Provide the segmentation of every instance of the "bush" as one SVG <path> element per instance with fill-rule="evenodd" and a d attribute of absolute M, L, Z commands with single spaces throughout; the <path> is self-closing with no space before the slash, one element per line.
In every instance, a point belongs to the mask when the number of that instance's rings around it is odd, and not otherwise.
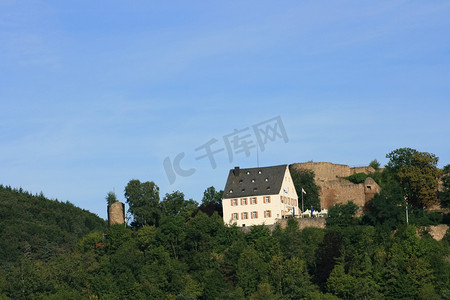
<path fill-rule="evenodd" d="M 363 183 L 366 179 L 368 176 L 367 174 L 363 173 L 356 173 L 344 178 L 356 184 Z"/>

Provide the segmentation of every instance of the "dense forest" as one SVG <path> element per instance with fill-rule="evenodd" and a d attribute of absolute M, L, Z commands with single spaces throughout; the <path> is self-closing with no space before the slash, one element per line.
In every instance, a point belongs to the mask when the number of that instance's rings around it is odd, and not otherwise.
<path fill-rule="evenodd" d="M 76 207 L 69 202 L 62 202 L 47 199 L 43 194 L 33 195 L 21 189 L 16 189 L 6 186 L 0 185 L 0 265 L 3 269 L 9 264 L 16 264 L 23 256 L 33 260 L 46 260 L 53 256 L 66 253 L 71 253 L 75 248 L 80 238 L 93 231 L 102 231 L 106 229 L 106 222 L 94 214 Z"/>
<path fill-rule="evenodd" d="M 375 175 L 383 190 L 367 204 L 362 214 L 354 203 L 340 204 L 330 208 L 325 229 L 307 228 L 299 230 L 296 219 L 289 219 L 286 228 L 276 227 L 271 231 L 265 226 L 255 226 L 246 234 L 239 227 L 225 225 L 219 213 L 221 193 L 212 187 L 206 189 L 200 206 L 191 199 L 186 200 L 183 193 L 178 191 L 165 195 L 161 201 L 156 183 L 131 180 L 125 188 L 124 195 L 133 217 L 129 224 L 115 225 L 104 231 L 104 221 L 67 203 L 53 201 L 9 188 L 2 187 L 0 196 L 2 217 L 2 267 L 0 271 L 0 299 L 450 299 L 450 232 L 440 242 L 433 239 L 425 226 L 448 223 L 448 168 L 443 171 L 435 168 L 437 161 L 432 155 L 405 148 L 390 152 L 390 161 L 383 173 Z M 430 186 L 426 178 L 436 180 L 435 193 L 419 188 L 422 184 Z M 423 209 L 439 202 L 444 209 L 433 211 Z M 409 224 L 405 224 L 405 205 L 409 205 Z M 296 180 L 311 180 L 311 174 L 304 174 Z M 107 202 L 116 201 L 116 197 L 108 193 Z M 438 191 L 437 176 L 442 179 L 442 188 Z M 45 252 L 39 245 L 48 245 Z M 425 178 L 418 178 L 418 174 L 426 174 Z"/>

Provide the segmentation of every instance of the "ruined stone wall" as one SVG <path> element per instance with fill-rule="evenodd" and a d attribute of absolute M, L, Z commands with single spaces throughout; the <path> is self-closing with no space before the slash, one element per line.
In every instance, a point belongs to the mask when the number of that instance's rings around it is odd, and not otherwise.
<path fill-rule="evenodd" d="M 301 230 L 308 227 L 319 228 L 325 228 L 326 226 L 326 218 L 319 217 L 317 218 L 300 218 L 296 219 L 299 229 Z M 280 224 L 281 228 L 286 228 L 288 220 L 286 219 L 282 219 L 276 223 Z"/>
<path fill-rule="evenodd" d="M 368 174 L 376 172 L 374 171 L 376 170 L 369 166 L 364 166 L 366 167 L 356 167 L 350 168 L 350 175 L 357 173 L 363 173 Z"/>
<path fill-rule="evenodd" d="M 344 204 L 353 201 L 357 205 L 361 207 L 365 205 L 365 201 L 364 184 L 355 184 L 347 180 L 341 179 L 337 179 L 339 180 L 328 181 L 321 184 L 322 192 L 321 200 L 322 208 L 328 209 L 334 205 L 338 203 Z"/>
<path fill-rule="evenodd" d="M 291 166 L 295 168 L 314 170 L 316 181 L 323 181 L 334 180 L 340 177 L 345 177 L 350 176 L 350 169 L 348 165 L 335 164 L 328 162 L 319 162 L 315 163 L 314 162 L 310 163 L 295 163 Z"/>
<path fill-rule="evenodd" d="M 326 226 L 326 218 L 320 217 L 316 218 L 296 218 L 295 220 L 297 221 L 299 229 L 301 230 L 308 227 L 317 228 L 323 228 L 323 230 Z M 279 219 L 276 224 L 266 225 L 265 226 L 272 232 L 276 227 L 278 224 L 283 229 L 287 227 L 288 219 Z M 245 227 L 240 227 L 239 229 L 244 232 L 248 233 L 252 230 L 253 226 L 247 226 Z"/>
<path fill-rule="evenodd" d="M 356 184 L 341 178 L 349 176 L 355 173 L 363 173 L 368 174 L 376 171 L 371 167 L 357 167 L 351 168 L 347 165 L 335 164 L 327 162 L 320 162 L 316 163 L 296 163 L 290 166 L 294 168 L 303 169 L 308 169 L 314 171 L 316 184 L 321 188 L 321 193 L 319 196 L 321 207 L 328 209 L 339 202 L 344 204 L 352 201 L 360 207 L 364 207 L 365 203 L 373 198 L 375 194 L 380 192 L 380 188 L 372 178 L 367 178 L 365 182 L 360 184 Z"/>
<path fill-rule="evenodd" d="M 375 182 L 375 180 L 370 177 L 367 177 L 364 183 L 365 202 L 367 202 L 371 200 L 375 195 L 376 194 L 380 192 L 381 190 L 380 186 Z"/>

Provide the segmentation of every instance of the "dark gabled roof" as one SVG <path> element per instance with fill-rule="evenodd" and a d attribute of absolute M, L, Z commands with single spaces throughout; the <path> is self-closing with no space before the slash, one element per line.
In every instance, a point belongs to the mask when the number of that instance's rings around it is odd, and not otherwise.
<path fill-rule="evenodd" d="M 276 194 L 280 192 L 287 166 L 286 164 L 277 166 L 254 168 L 241 169 L 237 167 L 230 170 L 224 192 L 223 198 L 234 198 L 265 195 Z"/>

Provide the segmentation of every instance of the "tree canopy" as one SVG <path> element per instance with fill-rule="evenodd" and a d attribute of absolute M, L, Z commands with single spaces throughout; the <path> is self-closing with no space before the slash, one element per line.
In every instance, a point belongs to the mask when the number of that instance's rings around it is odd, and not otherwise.
<path fill-rule="evenodd" d="M 106 198 L 108 207 L 109 206 L 113 204 L 113 203 L 118 202 L 118 200 L 116 194 L 114 192 L 110 191 L 109 193 L 108 191 Z"/>
<path fill-rule="evenodd" d="M 179 191 L 175 191 L 171 193 L 166 193 L 166 194 L 160 204 L 163 217 L 164 216 L 177 216 L 183 213 L 187 213 L 188 214 L 193 212 L 198 206 L 197 202 L 191 199 L 185 200 L 184 193 Z"/>
<path fill-rule="evenodd" d="M 291 166 L 290 169 L 291 176 L 298 196 L 300 209 L 301 207 L 301 200 L 303 195 L 303 205 L 305 210 L 310 208 L 312 205 L 314 210 L 321 210 L 319 196 L 320 187 L 316 185 L 315 180 L 315 176 L 314 171 L 307 169 L 303 169 L 295 168 Z M 302 195 L 302 188 L 306 193 Z"/>
<path fill-rule="evenodd" d="M 133 217 L 132 226 L 139 227 L 146 225 L 158 225 L 161 215 L 159 188 L 154 182 L 141 182 L 135 179 L 130 181 L 125 188 L 125 194 L 126 201 L 129 207 L 128 211 L 132 214 Z"/>
<path fill-rule="evenodd" d="M 220 204 L 221 206 L 221 201 L 223 194 L 223 190 L 217 191 L 216 190 L 214 186 L 210 186 L 212 187 L 208 187 L 204 192 L 202 200 L 202 204 L 206 205 L 211 203 L 216 204 Z"/>
<path fill-rule="evenodd" d="M 450 207 L 450 164 L 448 164 L 443 168 L 442 185 L 442 190 L 440 194 L 440 201 L 442 206 L 447 208 Z"/>
<path fill-rule="evenodd" d="M 44 194 L 34 195 L 21 189 L 15 189 L 8 186 L 0 185 L 0 268 L 13 264 L 17 265 L 22 258 L 42 260 L 46 261 L 53 257 L 66 253 L 71 253 L 76 246 L 78 239 L 94 231 L 103 231 L 106 227 L 106 222 L 94 214 L 75 206 L 71 203 L 47 199 Z M 2 287 L 0 283 L 0 300 Z"/>
<path fill-rule="evenodd" d="M 18 252 L 14 262 L 4 263 L 0 269 L 0 299 L 280 299 L 395 299 L 399 298 L 418 299 L 448 299 L 450 266 L 446 260 L 450 247 L 447 236 L 442 242 L 435 241 L 425 231 L 418 235 L 419 227 L 401 224 L 393 231 L 379 230 L 378 223 L 393 216 L 383 215 L 374 221 L 374 226 L 363 223 L 355 216 L 355 205 L 342 204 L 330 209 L 330 222 L 326 228 L 307 228 L 300 230 L 295 219 L 290 219 L 286 228 L 276 227 L 271 231 L 266 225 L 254 226 L 246 233 L 236 226 L 226 226 L 217 212 L 209 216 L 199 211 L 195 214 L 184 213 L 192 208 L 182 192 L 176 191 L 166 195 L 159 205 L 160 217 L 158 222 L 136 226 L 112 225 L 104 235 L 103 228 L 79 234 L 75 241 L 76 247 L 49 256 L 33 254 L 38 248 L 45 254 L 47 248 L 33 242 L 33 230 L 37 231 L 41 225 L 36 223 L 27 227 L 32 238 Z M 155 200 L 157 186 L 133 182 L 136 191 L 127 195 L 150 199 L 149 192 Z M 2 223 L 0 239 L 14 245 L 16 236 Z M 64 239 L 50 240 L 55 250 L 64 243 Z M 5 197 L 0 193 L 0 207 L 7 212 Z M 29 200 L 19 197 L 22 202 L 12 206 L 21 206 Z M 4 242 L 0 251 L 11 250 Z M 374 214 L 378 212 L 380 205 L 375 204 Z M 71 213 L 76 212 L 68 205 L 64 205 Z M 22 226 L 16 233 L 20 237 Z M 393 197 L 388 193 L 384 197 Z"/>
<path fill-rule="evenodd" d="M 388 179 L 384 184 L 392 184 L 392 180 L 396 181 L 402 187 L 404 195 L 409 205 L 418 208 L 426 208 L 438 204 L 438 181 L 441 175 L 441 171 L 437 168 L 438 158 L 433 154 L 426 152 L 420 152 L 414 149 L 408 148 L 400 148 L 389 153 L 386 157 L 390 159 L 382 175 Z"/>

